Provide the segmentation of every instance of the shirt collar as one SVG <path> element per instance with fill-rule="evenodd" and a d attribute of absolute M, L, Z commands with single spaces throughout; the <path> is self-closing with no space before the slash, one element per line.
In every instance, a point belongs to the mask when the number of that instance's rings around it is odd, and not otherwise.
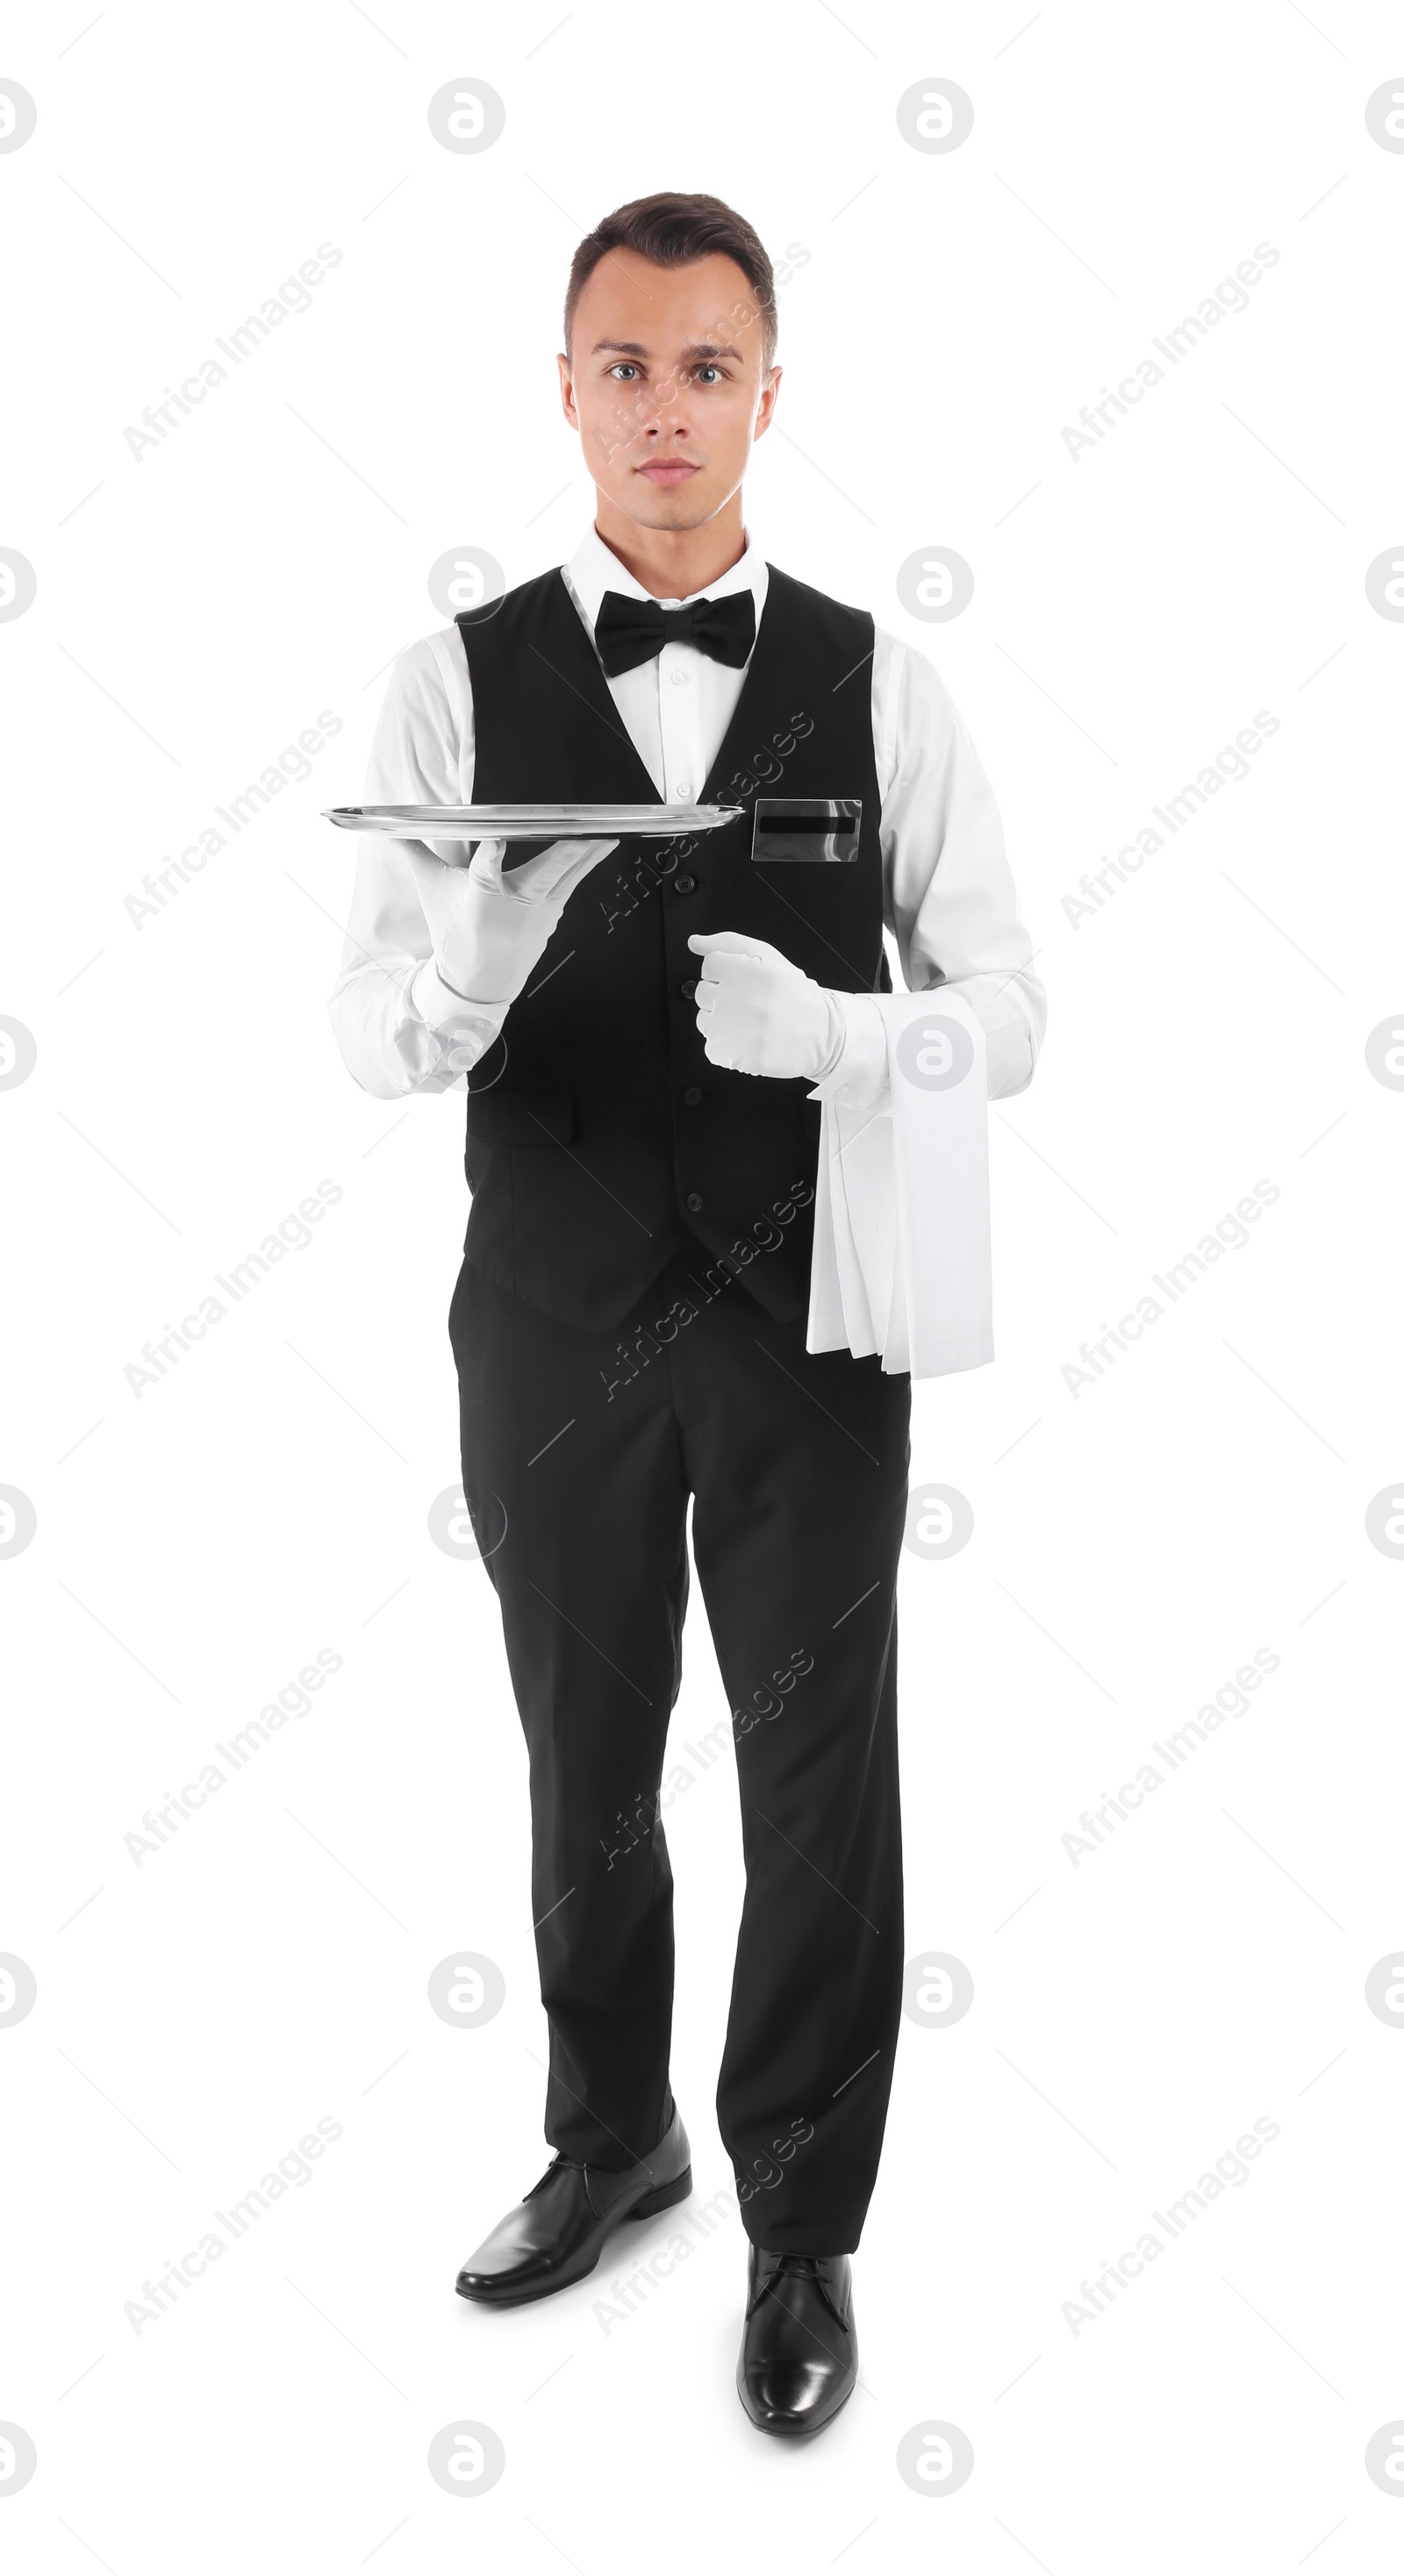
<path fill-rule="evenodd" d="M 591 525 L 562 573 L 592 638 L 604 592 L 612 589 L 629 598 L 652 599 Z M 702 589 L 686 596 L 690 599 L 727 597 L 749 589 L 753 594 L 758 629 L 768 586 L 768 570 L 748 525 L 745 550 L 734 565 Z M 670 600 L 657 603 L 671 608 L 686 602 Z"/>

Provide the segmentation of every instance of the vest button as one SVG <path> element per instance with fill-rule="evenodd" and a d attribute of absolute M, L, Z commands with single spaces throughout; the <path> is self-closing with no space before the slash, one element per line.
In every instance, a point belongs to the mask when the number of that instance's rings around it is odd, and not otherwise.
<path fill-rule="evenodd" d="M 697 983 L 694 979 L 682 983 L 679 989 L 683 998 L 689 1001 L 696 999 Z"/>
<path fill-rule="evenodd" d="M 701 1103 L 703 1098 L 703 1090 L 698 1086 L 694 1085 L 686 1088 L 682 1095 L 684 1104 L 692 1109 Z"/>
<path fill-rule="evenodd" d="M 694 1214 L 702 1210 L 704 1203 L 702 1195 L 696 1192 L 692 1192 L 687 1195 L 686 1202 L 687 1209 Z"/>
<path fill-rule="evenodd" d="M 673 889 L 676 895 L 683 896 L 689 895 L 696 890 L 697 880 L 690 874 L 681 874 L 674 879 Z"/>

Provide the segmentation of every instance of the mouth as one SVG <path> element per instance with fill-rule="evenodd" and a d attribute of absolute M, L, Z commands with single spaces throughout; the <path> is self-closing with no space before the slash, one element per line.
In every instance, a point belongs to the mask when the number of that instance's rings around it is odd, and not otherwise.
<path fill-rule="evenodd" d="M 658 486 L 666 487 L 682 483 L 700 470 L 696 465 L 682 460 L 660 461 L 646 464 L 636 469 L 640 477 Z"/>

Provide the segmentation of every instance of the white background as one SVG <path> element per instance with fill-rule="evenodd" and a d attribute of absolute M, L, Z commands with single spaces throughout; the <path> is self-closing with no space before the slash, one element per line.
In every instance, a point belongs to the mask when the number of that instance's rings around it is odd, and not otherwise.
<path fill-rule="evenodd" d="M 639 2570 L 670 2561 L 962 2570 L 1396 2567 L 1404 2506 L 1365 2473 L 1367 2439 L 1404 2414 L 1397 2213 L 1404 2036 L 1364 2000 L 1400 1922 L 1397 1563 L 1366 1537 L 1366 1506 L 1399 1474 L 1397 1093 L 1369 1072 L 1366 1038 L 1401 1005 L 1394 777 L 1402 630 L 1367 601 L 1366 567 L 1399 540 L 1398 243 L 1404 161 L 1369 138 L 1364 102 L 1404 67 L 1398 12 L 1383 5 L 997 8 L 456 9 L 413 0 L 200 10 L 13 8 L 0 63 L 38 102 L 33 139 L 0 162 L 9 285 L 1 540 L 35 567 L 35 603 L 0 631 L 9 752 L 4 1012 L 34 1033 L 36 1070 L 5 1095 L 9 1397 L 0 1478 L 33 1499 L 36 1537 L 1 1565 L 11 1643 L 1 1945 L 35 1972 L 35 2009 L 0 2036 L 9 2140 L 1 2412 L 37 2444 L 37 2473 L 0 2505 L 24 2570 L 239 2568 Z M 901 1674 L 909 1939 L 968 1965 L 975 2003 L 947 2030 L 904 2019 L 885 2161 L 855 2271 L 863 2385 L 820 2445 L 796 2451 L 754 2433 L 733 2393 L 746 2249 L 733 2213 L 607 2331 L 594 2303 L 670 2240 L 671 2217 L 616 2238 L 593 2282 L 506 2316 L 455 2299 L 456 2265 L 540 2170 L 544 2040 L 530 1937 L 525 1759 L 486 1576 L 434 1548 L 426 1515 L 459 1471 L 447 1314 L 465 1218 L 458 1097 L 381 1105 L 351 1085 L 325 1019 L 354 855 L 319 810 L 356 797 L 389 657 L 436 624 L 427 568 L 467 544 L 522 580 L 573 551 L 591 496 L 555 393 L 562 292 L 575 241 L 611 205 L 660 185 L 722 193 L 796 269 L 781 299 L 782 396 L 747 489 L 766 554 L 905 636 L 939 663 L 994 779 L 1051 1009 L 1035 1086 L 993 1116 L 997 1364 L 916 1390 L 912 1478 L 957 1486 L 976 1524 L 958 1556 L 903 1558 Z M 740 1885 L 728 1751 L 669 1810 L 680 1949 L 674 2076 L 705 2202 L 729 2182 L 711 2111 Z M 123 433 L 326 241 L 344 253 L 311 302 L 138 461 Z M 325 1647 L 343 1660 L 319 1696 L 138 1868 L 123 1839 Z M 1280 729 L 1165 849 L 1075 928 L 1062 899 L 1263 709 Z M 326 709 L 343 729 L 275 803 L 138 929 L 123 902 Z M 123 1371 L 324 1178 L 342 1198 L 223 1321 L 138 1398 Z M 323 2117 L 343 2130 L 310 2174 L 139 2335 L 123 2309 Z M 1281 258 L 1193 353 L 1075 462 L 1060 434 L 1264 241 Z M 1281 1196 L 1141 1340 L 1074 1396 L 1061 1372 L 1261 1179 Z M 1077 1868 L 1061 1838 L 1263 1648 L 1275 1674 Z M 1074 2333 L 1063 2306 L 1261 2118 L 1281 2133 L 1112 2304 Z M 501 1966 L 506 2004 L 475 2031 L 436 2019 L 425 1986 L 457 1943 Z M 447 2495 L 425 2466 L 434 2433 L 464 2418 L 497 2432 L 507 2468 L 489 2492 Z M 896 568 L 931 544 L 970 562 L 974 601 L 945 626 L 906 616 Z M 974 99 L 974 132 L 948 156 L 903 141 L 896 100 L 941 75 Z M 435 141 L 426 103 L 460 76 L 497 88 L 506 131 L 480 156 Z M 976 2465 L 958 2494 L 904 2483 L 897 2444 L 931 2420 L 961 2427 Z M 699 1607 L 674 1744 L 725 1714 Z"/>

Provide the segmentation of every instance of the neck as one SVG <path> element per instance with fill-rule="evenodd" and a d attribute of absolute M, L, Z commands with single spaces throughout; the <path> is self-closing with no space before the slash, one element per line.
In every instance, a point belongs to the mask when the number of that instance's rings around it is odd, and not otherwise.
<path fill-rule="evenodd" d="M 652 528 L 633 521 L 597 486 L 596 530 L 602 541 L 653 598 L 686 598 L 720 577 L 739 560 L 746 548 L 740 487 L 711 519 L 696 527 L 681 529 Z"/>

